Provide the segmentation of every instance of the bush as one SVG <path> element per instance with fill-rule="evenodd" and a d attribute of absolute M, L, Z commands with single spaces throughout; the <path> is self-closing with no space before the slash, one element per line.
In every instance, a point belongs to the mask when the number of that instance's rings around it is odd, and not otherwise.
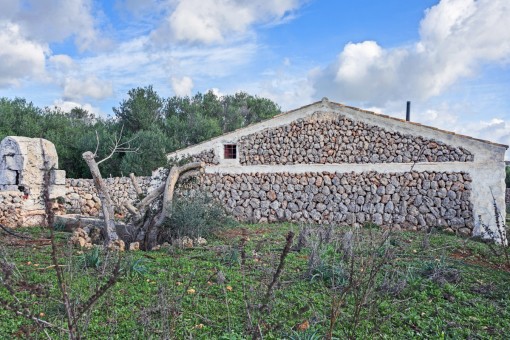
<path fill-rule="evenodd" d="M 232 219 L 228 217 L 222 206 L 221 206 L 211 198 L 202 193 L 198 193 L 192 196 L 182 197 L 176 197 L 173 203 L 171 218 L 164 224 L 165 232 L 165 238 L 172 239 L 187 236 L 192 238 L 201 237 L 206 237 L 216 230 L 232 223 Z"/>

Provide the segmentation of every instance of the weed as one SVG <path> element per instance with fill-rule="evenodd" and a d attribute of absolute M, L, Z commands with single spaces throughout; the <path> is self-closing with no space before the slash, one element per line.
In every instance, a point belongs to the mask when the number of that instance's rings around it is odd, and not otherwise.
<path fill-rule="evenodd" d="M 483 223 L 481 215 L 479 215 L 479 223 L 481 230 L 481 234 L 476 239 L 485 243 L 495 257 L 494 264 L 498 265 L 504 264 L 508 270 L 510 267 L 510 244 L 507 237 L 510 228 L 505 224 L 506 220 L 502 215 L 495 198 L 492 194 L 495 223 L 492 227 L 487 224 Z"/>
<path fill-rule="evenodd" d="M 127 277 L 132 278 L 141 278 L 147 275 L 148 274 L 147 261 L 143 258 L 136 259 L 133 257 L 128 257 L 125 262 L 124 269 L 123 269 L 126 274 Z"/>
<path fill-rule="evenodd" d="M 315 340 L 324 339 L 322 338 L 324 337 L 319 334 L 318 330 L 312 328 L 308 328 L 308 329 L 304 331 L 295 330 L 288 336 L 289 340 Z"/>
<path fill-rule="evenodd" d="M 341 287 L 347 284 L 348 280 L 348 274 L 343 267 L 339 265 L 322 263 L 321 264 L 312 269 L 310 280 L 312 282 L 319 280 L 323 281 L 325 285 L 329 288 L 336 288 Z"/>
<path fill-rule="evenodd" d="M 428 261 L 424 263 L 421 270 L 421 274 L 428 279 L 434 282 L 439 285 L 443 285 L 447 283 L 456 283 L 460 282 L 462 278 L 461 274 L 459 270 L 446 264 L 444 257 L 440 257 L 442 258 L 432 261 Z"/>
<path fill-rule="evenodd" d="M 241 261 L 241 258 L 239 249 L 234 247 L 229 247 L 225 252 L 222 258 L 221 262 L 229 267 L 231 267 L 235 265 L 239 265 Z"/>
<path fill-rule="evenodd" d="M 85 268 L 92 268 L 96 269 L 99 268 L 102 262 L 101 258 L 101 254 L 99 249 L 98 247 L 94 247 L 90 252 L 87 252 L 83 254 L 81 261 L 81 265 Z"/>

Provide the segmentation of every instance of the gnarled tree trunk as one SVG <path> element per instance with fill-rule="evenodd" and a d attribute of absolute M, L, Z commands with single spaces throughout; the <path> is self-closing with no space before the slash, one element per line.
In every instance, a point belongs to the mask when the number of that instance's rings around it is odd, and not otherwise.
<path fill-rule="evenodd" d="M 194 162 L 180 166 L 175 166 L 171 168 L 165 183 L 155 190 L 151 192 L 140 202 L 135 207 L 127 201 L 123 204 L 132 216 L 137 235 L 141 233 L 144 235 L 144 249 L 150 249 L 156 244 L 160 229 L 166 219 L 170 218 L 174 193 L 177 182 L 200 174 L 203 170 L 205 166 L 205 162 Z M 154 217 L 147 216 L 146 212 L 154 201 L 163 194 L 162 208 Z"/>
<path fill-rule="evenodd" d="M 92 152 L 88 151 L 82 154 L 83 159 L 85 160 L 91 172 L 93 178 L 94 184 L 98 192 L 98 195 L 101 202 L 102 211 L 104 216 L 105 225 L 103 232 L 105 239 L 105 245 L 109 245 L 111 242 L 119 239 L 118 235 L 116 231 L 115 223 L 114 218 L 114 210 L 112 201 L 105 183 L 103 179 L 97 164 L 94 158 L 95 155 Z"/>

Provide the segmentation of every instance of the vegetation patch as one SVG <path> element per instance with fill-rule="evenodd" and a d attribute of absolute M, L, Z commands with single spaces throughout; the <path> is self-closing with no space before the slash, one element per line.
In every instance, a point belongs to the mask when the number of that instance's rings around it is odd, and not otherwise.
<path fill-rule="evenodd" d="M 432 231 L 428 234 L 411 232 L 394 233 L 374 227 L 364 228 L 307 226 L 286 223 L 274 225 L 238 225 L 220 230 L 209 235 L 207 245 L 190 248 L 167 246 L 153 252 L 126 252 L 121 254 L 120 279 L 99 298 L 78 323 L 77 328 L 83 338 L 163 338 L 232 339 L 261 338 L 276 339 L 373 338 L 506 338 L 510 328 L 510 274 L 501 256 L 497 256 L 485 243 Z M 2 234 L 0 253 L 0 338 L 67 338 L 66 314 L 53 267 L 51 246 L 46 242 L 47 230 L 40 228 L 17 229 L 28 240 Z M 69 300 L 79 306 L 107 281 L 117 264 L 118 254 L 94 248 L 84 251 L 68 246 L 69 233 L 56 232 L 58 262 L 68 287 Z"/>

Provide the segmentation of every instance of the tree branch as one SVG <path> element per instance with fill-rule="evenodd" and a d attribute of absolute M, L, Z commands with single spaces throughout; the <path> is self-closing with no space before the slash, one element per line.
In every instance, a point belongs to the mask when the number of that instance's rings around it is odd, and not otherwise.
<path fill-rule="evenodd" d="M 137 152 L 139 151 L 139 147 L 135 148 L 132 148 L 130 143 L 137 137 L 135 137 L 130 139 L 125 142 L 121 142 L 123 133 L 123 130 L 124 126 L 122 126 L 120 132 L 118 136 L 115 134 L 115 138 L 111 141 L 113 145 L 110 148 L 110 154 L 101 160 L 97 162 L 97 166 L 98 165 L 107 160 L 111 158 L 115 153 L 122 152 Z M 96 156 L 95 153 L 94 156 Z"/>
<path fill-rule="evenodd" d="M 130 178 L 136 193 L 139 196 L 143 194 L 141 189 L 135 176 L 134 173 L 130 173 L 129 176 Z"/>
<path fill-rule="evenodd" d="M 189 171 L 197 169 L 201 169 L 205 167 L 205 162 L 192 162 L 179 167 L 177 166 L 172 167 L 168 176 L 165 187 L 163 195 L 163 206 L 159 215 L 156 220 L 155 227 L 158 227 L 162 225 L 165 219 L 169 217 L 170 215 L 176 183 L 182 175 Z"/>

